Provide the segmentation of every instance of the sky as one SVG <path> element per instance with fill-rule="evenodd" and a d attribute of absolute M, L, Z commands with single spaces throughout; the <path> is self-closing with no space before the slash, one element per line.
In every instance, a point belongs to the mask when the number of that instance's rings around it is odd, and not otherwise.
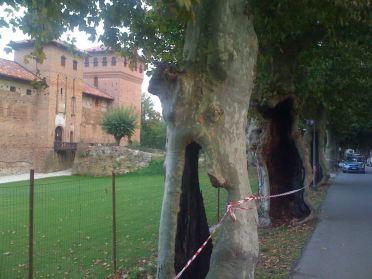
<path fill-rule="evenodd" d="M 0 32 L 1 36 L 0 41 L 0 58 L 11 60 L 15 59 L 13 53 L 5 53 L 4 49 L 10 41 L 18 41 L 20 40 L 31 39 L 28 37 L 19 30 L 15 30 L 15 32 L 10 28 L 0 28 Z M 88 35 L 84 32 L 80 32 L 79 30 L 75 30 L 72 32 L 68 32 L 64 34 L 61 38 L 61 40 L 66 40 L 68 36 L 76 39 L 75 45 L 80 49 L 85 49 L 100 45 L 100 42 L 97 41 L 93 42 L 88 39 Z M 150 96 L 154 104 L 154 106 L 157 111 L 161 112 L 161 106 L 160 101 L 158 97 L 151 94 L 147 91 L 150 78 L 145 73 L 144 80 L 142 84 L 142 92 Z M 0 6 L 0 16 L 5 16 L 6 14 L 1 11 L 4 6 Z M 98 34 L 102 32 L 100 25 L 97 31 Z"/>

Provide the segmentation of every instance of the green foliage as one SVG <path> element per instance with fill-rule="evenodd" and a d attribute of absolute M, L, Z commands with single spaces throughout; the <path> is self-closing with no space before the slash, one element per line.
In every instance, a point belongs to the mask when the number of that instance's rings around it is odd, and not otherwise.
<path fill-rule="evenodd" d="M 128 108 L 122 107 L 116 107 L 118 108 L 113 108 L 109 110 L 103 115 L 101 124 L 104 131 L 114 136 L 116 141 L 119 146 L 120 141 L 123 137 L 127 137 L 129 141 L 132 135 L 133 135 L 137 125 L 137 117 L 133 110 Z"/>
<path fill-rule="evenodd" d="M 254 18 L 254 25 L 258 38 L 260 51 L 257 68 L 256 91 L 256 99 L 263 100 L 277 94 L 295 93 L 302 98 L 294 79 L 300 65 L 299 59 L 303 53 L 315 47 L 326 43 L 336 45 L 343 41 L 348 34 L 364 35 L 368 29 L 368 1 L 298 1 L 288 0 L 284 1 L 252 0 L 251 7 Z"/>
<path fill-rule="evenodd" d="M 97 37 L 96 30 L 99 24 L 103 23 L 104 31 L 99 38 L 104 44 L 113 50 L 132 59 L 136 59 L 138 49 L 142 50 L 143 57 L 146 61 L 156 63 L 176 63 L 181 60 L 182 54 L 185 28 L 187 21 L 193 17 L 193 6 L 197 4 L 199 0 L 162 0 L 126 0 L 104 1 L 51 1 L 45 0 L 31 1 L 16 0 L 7 2 L 7 10 L 11 16 L 0 18 L 0 26 L 18 28 L 35 40 L 36 49 L 34 53 L 36 57 L 42 56 L 42 47 L 46 43 L 59 38 L 66 31 L 76 28 L 89 34 L 92 40 Z M 21 7 L 26 8 L 24 13 L 20 15 L 15 12 Z"/>
<path fill-rule="evenodd" d="M 161 116 L 159 112 L 154 109 L 154 105 L 150 97 L 143 94 L 141 104 L 142 107 L 141 112 L 141 145 L 147 147 L 158 149 L 165 149 L 166 137 L 166 125 Z"/>

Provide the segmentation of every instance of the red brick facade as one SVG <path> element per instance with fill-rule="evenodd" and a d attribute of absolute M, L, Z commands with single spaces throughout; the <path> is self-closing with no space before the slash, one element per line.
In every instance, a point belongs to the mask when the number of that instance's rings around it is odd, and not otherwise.
<path fill-rule="evenodd" d="M 115 57 L 116 65 L 111 65 L 113 55 L 109 53 L 90 53 L 90 59 L 98 57 L 98 66 L 84 67 L 84 59 L 80 56 L 74 56 L 60 43 L 52 43 L 44 48 L 46 58 L 42 64 L 32 60 L 26 61 L 24 57 L 32 51 L 33 47 L 31 42 L 23 42 L 12 46 L 15 50 L 15 61 L 0 60 L 0 175 L 24 171 L 32 167 L 39 171 L 45 171 L 65 168 L 70 162 L 69 158 L 73 156 L 72 150 L 80 143 L 114 143 L 114 138 L 110 135 L 105 134 L 100 127 L 102 113 L 112 106 L 132 106 L 137 112 L 140 119 L 141 85 L 143 78 L 143 72 L 139 73 L 139 66 L 133 71 L 121 64 L 122 58 Z M 45 89 L 35 90 L 30 82 L 30 75 L 38 71 L 49 87 Z M 102 57 L 107 57 L 107 66 L 102 65 Z M 139 129 L 133 139 L 139 141 Z M 94 77 L 98 82 L 94 88 Z M 57 147 L 55 141 L 61 142 Z"/>

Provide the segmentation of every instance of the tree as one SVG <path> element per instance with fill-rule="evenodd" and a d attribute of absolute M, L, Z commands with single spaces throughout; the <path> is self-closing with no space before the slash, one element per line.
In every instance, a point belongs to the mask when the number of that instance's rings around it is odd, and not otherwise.
<path fill-rule="evenodd" d="M 165 190 L 159 231 L 158 278 L 173 278 L 209 235 L 209 230 L 198 180 L 198 163 L 199 149 L 203 149 L 207 159 L 208 173 L 214 186 L 224 188 L 228 193 L 228 202 L 239 199 L 251 193 L 245 158 L 245 136 L 246 116 L 252 89 L 257 52 L 257 40 L 251 19 L 251 12 L 246 0 L 181 0 L 175 1 L 169 0 L 67 1 L 52 2 L 41 0 L 37 1 L 8 1 L 9 5 L 15 9 L 26 5 L 25 15 L 8 23 L 18 26 L 27 34 L 36 39 L 34 55 L 38 56 L 44 44 L 59 37 L 65 30 L 77 27 L 95 35 L 95 28 L 102 19 L 105 32 L 100 38 L 105 45 L 118 52 L 131 58 L 131 63 L 136 63 L 137 49 L 141 49 L 145 60 L 155 65 L 149 91 L 161 98 L 164 119 L 167 124 L 167 142 Z M 184 275 L 185 278 L 252 278 L 258 252 L 258 242 L 256 226 L 256 211 L 237 211 L 237 222 L 226 219 L 221 228 L 221 233 L 212 246 L 211 241 Z"/>
<path fill-rule="evenodd" d="M 104 114 L 102 118 L 102 128 L 105 132 L 114 136 L 117 145 L 119 146 L 120 142 L 123 137 L 127 137 L 129 143 L 131 138 L 135 131 L 137 124 L 137 117 L 133 110 L 128 108 L 122 107 L 117 107 L 108 110 Z"/>
<path fill-rule="evenodd" d="M 165 149 L 166 135 L 166 125 L 159 112 L 154 109 L 154 105 L 150 97 L 144 94 L 143 93 L 141 103 L 141 145 L 152 148 Z"/>
<path fill-rule="evenodd" d="M 277 2 L 261 0 L 252 0 L 251 5 L 254 16 L 254 25 L 258 38 L 260 51 L 258 59 L 256 85 L 253 103 L 259 113 L 257 123 L 263 125 L 260 129 L 263 135 L 267 135 L 265 144 L 260 144 L 264 148 L 260 151 L 264 156 L 264 163 L 267 167 L 270 184 L 270 193 L 279 193 L 309 185 L 312 179 L 312 170 L 309 161 L 309 154 L 298 126 L 302 122 L 304 108 L 311 106 L 311 102 L 305 102 L 308 92 L 303 90 L 297 78 L 300 71 L 303 56 L 317 46 L 325 43 L 336 45 L 343 41 L 346 33 L 368 33 L 364 30 L 368 24 L 368 1 L 328 1 L 324 2 L 304 1 L 281 1 Z M 283 199 L 271 200 L 270 212 L 271 218 L 297 218 L 303 220 L 312 216 L 309 202 L 304 199 L 306 192 Z"/>

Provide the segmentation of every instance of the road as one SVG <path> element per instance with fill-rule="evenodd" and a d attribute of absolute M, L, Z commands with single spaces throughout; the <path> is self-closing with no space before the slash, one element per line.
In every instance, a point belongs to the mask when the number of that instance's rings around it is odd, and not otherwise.
<path fill-rule="evenodd" d="M 301 258 L 293 272 L 291 278 L 296 279 L 311 278 L 344 279 L 368 279 L 372 278 L 372 168 L 368 168 L 366 174 L 345 174 L 341 173 L 336 177 L 335 182 L 329 189 L 327 197 L 323 205 L 320 216 L 320 220 L 305 249 Z"/>

